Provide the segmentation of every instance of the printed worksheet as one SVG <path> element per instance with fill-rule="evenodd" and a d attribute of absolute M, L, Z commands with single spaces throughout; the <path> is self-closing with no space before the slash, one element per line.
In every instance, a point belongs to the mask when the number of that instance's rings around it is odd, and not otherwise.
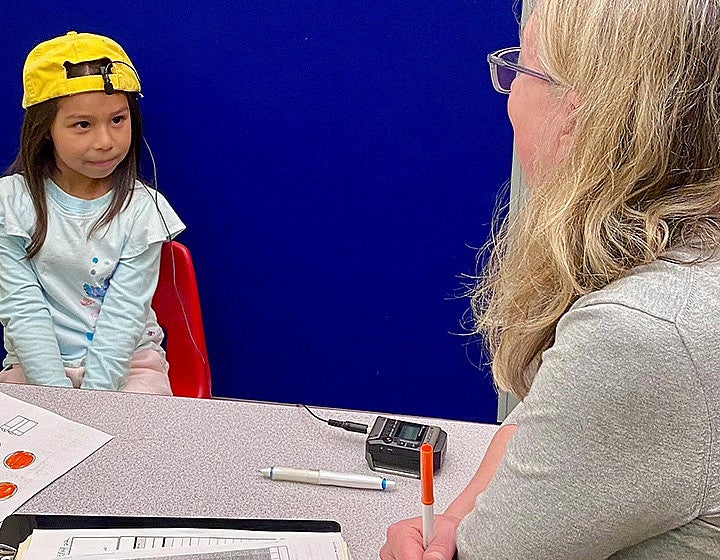
<path fill-rule="evenodd" d="M 0 393 L 0 479 L 0 523 L 34 495 L 81 462 L 112 439 L 112 436 L 90 427 L 70 420 L 42 408 Z"/>
<path fill-rule="evenodd" d="M 196 557 L 222 557 L 222 553 L 232 551 L 236 554 L 227 557 L 250 560 L 344 560 L 348 558 L 344 541 L 340 533 L 300 532 L 278 532 L 212 529 L 165 529 L 97 529 L 35 530 L 18 555 L 24 560 L 46 560 L 51 558 L 69 560 L 123 560 L 147 558 L 179 558 L 189 555 Z"/>

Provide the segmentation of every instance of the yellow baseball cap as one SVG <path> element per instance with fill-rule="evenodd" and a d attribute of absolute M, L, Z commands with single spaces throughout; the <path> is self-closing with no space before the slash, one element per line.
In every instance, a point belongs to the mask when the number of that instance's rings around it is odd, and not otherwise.
<path fill-rule="evenodd" d="M 22 104 L 24 108 L 55 98 L 85 92 L 105 90 L 105 79 L 100 74 L 86 75 L 69 78 L 65 63 L 75 64 L 104 59 L 114 62 L 109 70 L 108 77 L 116 91 L 140 92 L 140 81 L 133 70 L 134 66 L 122 47 L 112 39 L 95 34 L 71 32 L 64 35 L 41 43 L 34 48 L 27 57 L 23 71 L 24 96 Z"/>

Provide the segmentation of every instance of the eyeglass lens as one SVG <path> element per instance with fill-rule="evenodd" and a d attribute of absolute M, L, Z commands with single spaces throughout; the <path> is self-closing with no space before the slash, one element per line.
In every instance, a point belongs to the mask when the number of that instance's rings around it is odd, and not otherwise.
<path fill-rule="evenodd" d="M 509 91 L 512 83 L 517 74 L 515 69 L 500 65 L 496 65 L 498 83 L 503 90 Z M 518 64 L 520 51 L 512 51 L 503 54 L 502 59 L 513 64 Z"/>

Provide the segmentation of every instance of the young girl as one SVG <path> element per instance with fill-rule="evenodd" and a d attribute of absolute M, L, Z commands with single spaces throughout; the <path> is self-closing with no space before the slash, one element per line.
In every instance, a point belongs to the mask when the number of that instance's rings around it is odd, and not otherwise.
<path fill-rule="evenodd" d="M 37 45 L 28 56 L 23 72 L 25 113 L 18 157 L 0 182 L 0 320 L 4 327 L 5 360 L 0 382 L 6 382 L 170 394 L 167 363 L 160 344 L 163 335 L 150 304 L 157 284 L 162 243 L 185 229 L 181 221 L 162 196 L 146 187 L 139 179 L 139 160 L 142 138 L 142 127 L 138 101 L 141 83 L 124 49 L 108 37 L 72 32 Z"/>
<path fill-rule="evenodd" d="M 518 158 L 531 191 L 526 204 L 511 221 L 494 250 L 494 260 L 473 295 L 476 329 L 488 341 L 496 383 L 524 400 L 498 431 L 469 485 L 435 521 L 435 538 L 424 551 L 418 519 L 393 524 L 381 553 L 382 560 L 450 560 L 457 549 L 458 559 L 710 560 L 720 556 L 720 287 L 720 0 L 540 0 L 522 34 L 522 49 L 504 49 L 489 56 L 495 89 L 509 94 L 508 111 L 514 129 Z"/>

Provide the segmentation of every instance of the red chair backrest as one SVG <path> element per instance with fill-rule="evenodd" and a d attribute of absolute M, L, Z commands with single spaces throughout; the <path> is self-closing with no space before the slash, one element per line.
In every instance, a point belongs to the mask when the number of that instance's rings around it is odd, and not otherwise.
<path fill-rule="evenodd" d="M 165 332 L 167 360 L 170 366 L 169 377 L 173 394 L 179 396 L 202 398 L 211 398 L 211 376 L 207 351 L 197 282 L 191 254 L 187 247 L 175 241 L 163 244 L 158 285 L 152 301 L 152 306 L 156 313 L 158 322 Z"/>

